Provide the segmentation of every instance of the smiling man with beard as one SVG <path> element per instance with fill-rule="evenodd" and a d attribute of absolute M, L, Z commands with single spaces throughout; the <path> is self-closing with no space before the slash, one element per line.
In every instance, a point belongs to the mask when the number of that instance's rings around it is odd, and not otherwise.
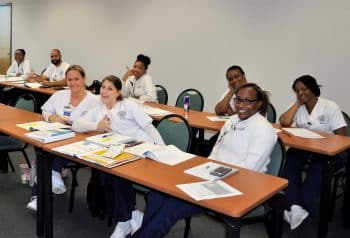
<path fill-rule="evenodd" d="M 32 74 L 30 78 L 30 81 L 35 82 L 35 81 L 40 82 L 44 85 L 47 86 L 66 86 L 67 84 L 66 85 L 65 73 L 68 68 L 70 65 L 62 60 L 62 55 L 59 49 L 52 49 L 50 53 L 51 63 L 46 69 L 43 73 L 42 75 Z"/>

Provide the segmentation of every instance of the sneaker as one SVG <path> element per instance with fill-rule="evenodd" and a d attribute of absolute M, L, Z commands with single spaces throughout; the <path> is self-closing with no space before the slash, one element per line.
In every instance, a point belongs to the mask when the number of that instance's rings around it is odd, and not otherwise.
<path fill-rule="evenodd" d="M 31 199 L 31 201 L 27 204 L 27 208 L 34 211 L 37 211 L 37 198 L 36 196 L 32 196 Z"/>
<path fill-rule="evenodd" d="M 132 213 L 132 219 L 130 220 L 131 234 L 132 235 L 138 230 L 141 228 L 143 219 L 143 214 L 144 216 L 143 212 L 142 212 L 138 210 L 134 210 Z"/>
<path fill-rule="evenodd" d="M 64 184 L 63 180 L 60 173 L 56 172 L 57 171 L 52 171 L 52 192 L 56 194 L 62 194 L 66 192 L 66 188 Z"/>
<path fill-rule="evenodd" d="M 289 225 L 291 222 L 291 212 L 287 210 L 284 210 L 284 219 Z"/>
<path fill-rule="evenodd" d="M 308 217 L 309 213 L 304 209 L 301 206 L 297 205 L 292 205 L 291 207 L 291 211 L 290 226 L 291 230 L 293 230 L 296 228 Z"/>
<path fill-rule="evenodd" d="M 124 238 L 128 236 L 131 232 L 130 219 L 129 221 L 123 222 L 118 222 L 110 238 Z"/>

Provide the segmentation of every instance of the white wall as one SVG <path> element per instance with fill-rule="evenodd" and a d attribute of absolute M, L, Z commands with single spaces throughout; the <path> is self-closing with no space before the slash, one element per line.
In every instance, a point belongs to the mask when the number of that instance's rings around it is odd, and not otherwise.
<path fill-rule="evenodd" d="M 323 86 L 322 95 L 338 102 L 342 109 L 350 113 L 348 98 L 350 72 L 347 68 L 350 54 L 350 33 L 349 29 L 350 15 L 350 2 L 346 0 L 329 1 L 325 0 L 226 0 L 128 0 L 14 0 L 13 5 L 13 49 L 24 48 L 28 51 L 27 56 L 33 63 L 38 72 L 48 64 L 48 56 L 50 48 L 60 48 L 68 62 L 81 64 L 87 69 L 89 80 L 100 79 L 104 76 L 111 73 L 122 76 L 125 71 L 125 65 L 132 65 L 137 54 L 143 52 L 153 59 L 149 70 L 156 84 L 163 84 L 169 91 L 171 105 L 175 102 L 176 97 L 182 89 L 193 87 L 201 91 L 205 97 L 205 110 L 211 111 L 226 86 L 225 75 L 226 68 L 233 64 L 241 65 L 245 70 L 249 81 L 255 82 L 272 93 L 272 101 L 280 114 L 294 99 L 294 95 L 290 87 L 294 79 L 302 74 L 313 74 Z"/>

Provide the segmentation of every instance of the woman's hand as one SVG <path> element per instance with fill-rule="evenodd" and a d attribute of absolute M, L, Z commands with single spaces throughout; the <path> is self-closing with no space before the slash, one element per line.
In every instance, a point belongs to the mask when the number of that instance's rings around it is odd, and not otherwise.
<path fill-rule="evenodd" d="M 127 71 L 123 77 L 122 80 L 125 81 L 131 76 L 134 75 L 134 71 L 133 68 L 130 68 L 127 66 L 126 65 Z"/>
<path fill-rule="evenodd" d="M 63 120 L 64 119 L 60 117 L 57 115 L 53 114 L 51 115 L 50 115 L 48 119 L 49 119 L 49 122 L 59 122 L 65 124 L 67 123 Z"/>
<path fill-rule="evenodd" d="M 98 131 L 109 131 L 111 130 L 110 125 L 111 124 L 109 119 L 106 114 L 103 119 L 102 117 L 102 120 L 98 123 L 97 128 Z"/>

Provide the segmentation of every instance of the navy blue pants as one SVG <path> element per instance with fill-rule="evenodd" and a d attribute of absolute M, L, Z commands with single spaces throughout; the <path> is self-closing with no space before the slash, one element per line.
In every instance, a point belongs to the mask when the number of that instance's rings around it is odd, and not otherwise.
<path fill-rule="evenodd" d="M 101 173 L 100 176 L 101 183 L 104 188 L 106 200 L 106 215 L 112 218 L 118 222 L 124 222 L 130 220 L 132 211 L 135 209 L 136 199 L 136 193 L 133 187 L 131 182 L 122 178 L 111 175 L 105 173 Z"/>
<path fill-rule="evenodd" d="M 53 157 L 52 160 L 52 170 L 53 170 L 61 174 L 62 168 L 64 168 L 68 162 L 67 160 L 63 159 L 60 157 Z M 33 187 L 32 188 L 32 196 L 37 196 L 38 192 L 37 183 L 34 183 Z"/>
<path fill-rule="evenodd" d="M 161 193 L 152 191 L 148 194 L 146 206 L 141 229 L 136 232 L 132 237 L 135 238 L 158 238 L 163 237 L 169 232 L 173 225 L 175 225 L 178 220 L 188 217 L 201 214 L 203 213 L 203 209 L 199 207 L 181 200 L 166 195 Z"/>
<path fill-rule="evenodd" d="M 287 189 L 285 190 L 289 206 L 294 205 L 298 205 L 302 207 L 308 211 L 311 216 L 315 216 L 316 208 L 316 204 L 317 198 L 321 192 L 322 180 L 322 168 L 323 170 L 322 161 L 325 156 L 318 154 L 314 153 L 292 148 L 287 151 L 287 157 L 284 169 L 283 177 L 288 179 L 289 183 Z M 335 171 L 345 166 L 347 158 L 347 153 L 343 152 L 335 156 L 335 164 L 334 169 Z M 307 172 L 306 176 L 304 180 L 302 180 L 302 176 L 303 168 L 308 162 L 309 168 Z"/>

